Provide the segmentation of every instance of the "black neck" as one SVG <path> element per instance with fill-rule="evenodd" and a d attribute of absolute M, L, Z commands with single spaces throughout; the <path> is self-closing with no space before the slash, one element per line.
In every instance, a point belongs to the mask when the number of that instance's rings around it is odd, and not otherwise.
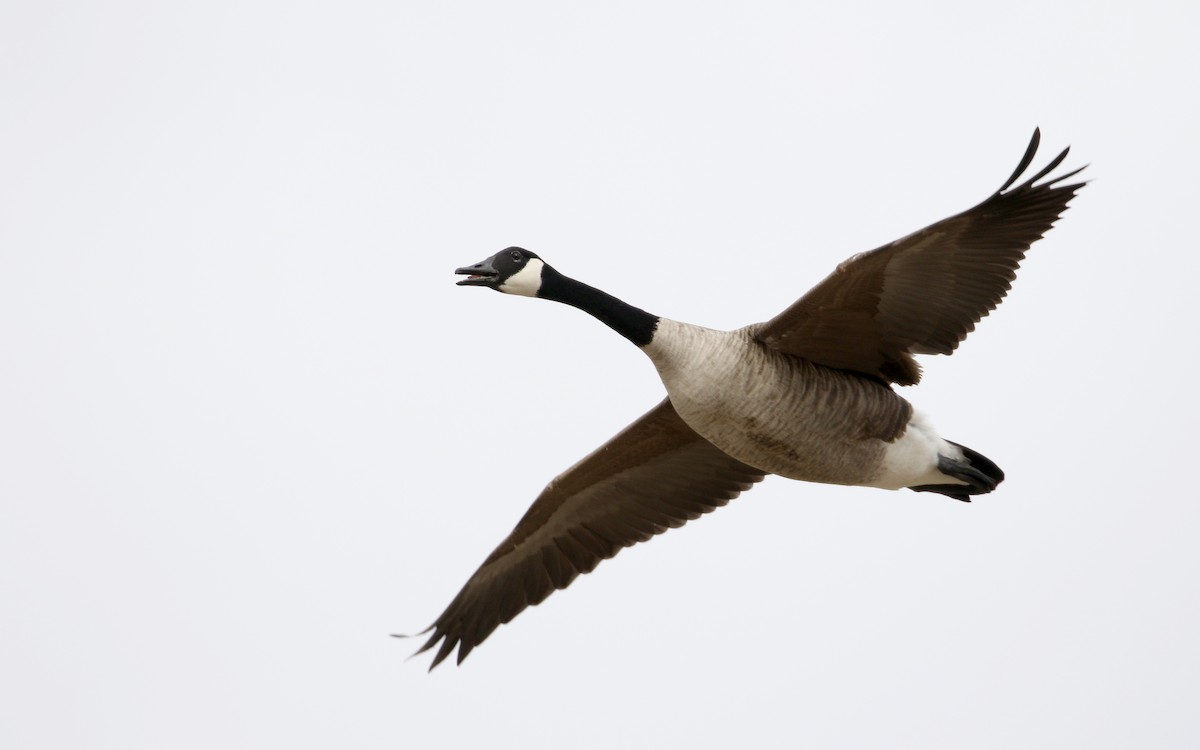
<path fill-rule="evenodd" d="M 574 306 L 590 314 L 638 346 L 643 347 L 650 343 L 659 321 L 659 317 L 632 306 L 615 297 L 588 285 L 565 276 L 546 265 L 542 271 L 541 283 L 537 296 Z"/>

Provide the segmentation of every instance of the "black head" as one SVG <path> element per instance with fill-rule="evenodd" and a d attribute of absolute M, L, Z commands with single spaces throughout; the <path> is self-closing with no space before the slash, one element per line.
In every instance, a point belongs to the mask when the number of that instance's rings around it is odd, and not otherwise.
<path fill-rule="evenodd" d="M 468 276 L 456 283 L 461 286 L 485 286 L 502 292 L 527 296 L 535 296 L 541 284 L 541 274 L 545 264 L 536 254 L 518 247 L 510 247 L 476 264 L 456 269 L 455 274 Z"/>

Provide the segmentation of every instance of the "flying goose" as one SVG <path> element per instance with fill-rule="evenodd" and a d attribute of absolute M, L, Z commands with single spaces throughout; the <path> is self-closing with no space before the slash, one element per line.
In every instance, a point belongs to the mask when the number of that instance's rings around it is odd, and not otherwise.
<path fill-rule="evenodd" d="M 457 283 L 565 303 L 589 313 L 639 347 L 653 362 L 668 393 L 665 399 L 601 447 L 550 482 L 509 535 L 481 565 L 429 630 L 434 631 L 417 654 L 441 642 L 430 670 L 457 648 L 459 663 L 497 628 L 621 550 L 720 507 L 770 474 L 804 481 L 935 492 L 963 501 L 994 490 L 1005 476 L 996 464 L 975 451 L 940 437 L 929 422 L 891 387 L 916 384 L 922 374 L 913 354 L 951 354 L 978 322 L 1001 302 L 1027 249 L 1055 223 L 1084 182 L 1059 185 L 1083 168 L 1039 183 L 1067 157 L 1067 148 L 1032 178 L 1013 186 L 1034 159 L 1041 135 L 1037 129 L 1018 167 L 998 191 L 971 209 L 841 263 L 831 275 L 772 320 L 731 331 L 713 330 L 657 316 L 558 272 L 535 253 L 514 246 L 454 273 L 467 277 Z"/>

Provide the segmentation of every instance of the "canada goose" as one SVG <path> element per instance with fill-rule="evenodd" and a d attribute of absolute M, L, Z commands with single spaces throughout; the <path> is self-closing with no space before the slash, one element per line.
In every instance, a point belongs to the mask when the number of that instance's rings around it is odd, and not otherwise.
<path fill-rule="evenodd" d="M 1036 185 L 1065 159 L 1068 148 L 1030 179 L 1012 187 L 1034 159 L 1041 135 L 1037 129 L 1016 170 L 998 191 L 973 208 L 870 252 L 855 255 L 773 320 L 730 331 L 718 331 L 661 318 L 560 273 L 532 252 L 514 246 L 454 273 L 467 276 L 457 284 L 558 301 L 585 310 L 642 349 L 655 364 L 668 397 L 586 458 L 551 481 L 509 535 L 481 565 L 429 630 L 434 630 L 417 654 L 442 641 L 429 669 L 441 663 L 457 646 L 459 663 L 496 628 L 621 550 L 722 506 L 770 473 L 805 481 L 937 492 L 968 503 L 970 496 L 991 492 L 1005 478 L 1001 469 L 979 453 L 944 439 L 890 385 L 916 385 L 921 373 L 913 354 L 950 354 L 981 319 L 1002 300 L 1027 249 L 1054 224 L 1083 183 L 1059 185 L 1082 168 Z"/>

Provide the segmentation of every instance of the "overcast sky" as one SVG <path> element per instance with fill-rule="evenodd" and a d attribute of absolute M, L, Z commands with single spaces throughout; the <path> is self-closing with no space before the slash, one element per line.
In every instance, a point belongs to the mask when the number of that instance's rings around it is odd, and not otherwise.
<path fill-rule="evenodd" d="M 955 3 L 662 3 L 245 2 L 9 2 L 0 7 L 0 740 L 4 748 L 412 748 L 457 747 L 1185 748 L 1200 745 L 1200 546 L 1196 459 L 1198 97 L 1195 2 Z M 1007 300 L 951 358 L 925 358 L 925 381 L 903 391 L 946 435 L 993 458 L 1009 475 L 1000 490 L 967 506 L 938 495 L 804 484 L 773 478 L 717 513 L 624 553 L 495 633 L 461 668 L 406 659 L 418 644 L 387 637 L 427 627 L 548 481 L 659 400 L 663 389 L 645 356 L 599 323 L 568 307 L 454 286 L 453 269 L 518 243 L 562 270 L 661 315 L 723 329 L 771 318 L 847 258 L 977 203 L 1008 178 L 1036 125 L 1043 129 L 1042 164 L 1064 146 L 1093 181 L 1030 256 Z"/>

